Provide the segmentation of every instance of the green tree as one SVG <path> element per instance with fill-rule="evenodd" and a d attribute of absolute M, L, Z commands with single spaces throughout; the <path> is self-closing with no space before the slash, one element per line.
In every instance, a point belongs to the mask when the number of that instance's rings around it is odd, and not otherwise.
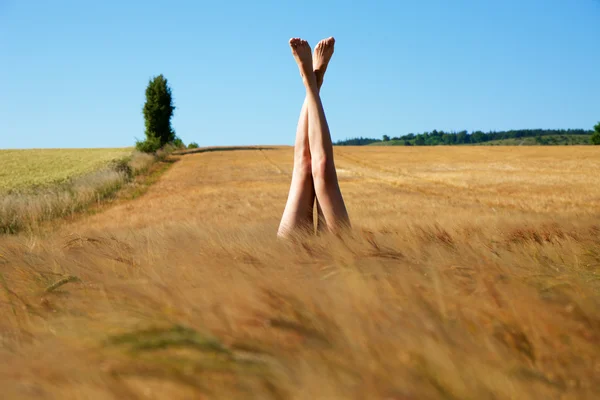
<path fill-rule="evenodd" d="M 591 138 L 591 143 L 594 145 L 600 145 L 600 121 L 594 128 L 594 133 Z"/>
<path fill-rule="evenodd" d="M 185 149 L 186 147 L 186 146 L 183 141 L 183 140 L 176 136 L 172 143 L 173 145 L 174 146 L 179 149 Z"/>
<path fill-rule="evenodd" d="M 481 131 L 476 131 L 471 134 L 471 142 L 474 143 L 479 143 L 484 141 L 485 139 L 485 134 Z"/>
<path fill-rule="evenodd" d="M 149 152 L 155 151 L 159 148 L 169 143 L 173 143 L 177 138 L 171 124 L 171 120 L 175 107 L 173 104 L 172 93 L 166 78 L 162 74 L 155 77 L 150 80 L 146 89 L 146 102 L 143 108 L 143 112 L 145 120 L 145 130 L 146 140 L 142 142 L 137 142 L 136 146 L 139 150 Z"/>
<path fill-rule="evenodd" d="M 384 142 L 390 141 L 390 137 L 387 135 L 383 135 L 382 139 L 383 139 Z"/>
<path fill-rule="evenodd" d="M 446 145 L 450 145 L 454 144 L 456 139 L 456 135 L 455 134 L 445 133 L 442 136 L 442 142 Z"/>

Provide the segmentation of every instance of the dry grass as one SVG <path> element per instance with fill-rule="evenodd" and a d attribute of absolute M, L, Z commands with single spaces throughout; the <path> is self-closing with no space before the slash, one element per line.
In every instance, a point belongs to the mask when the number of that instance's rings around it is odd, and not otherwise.
<path fill-rule="evenodd" d="M 70 150 L 17 150 L 7 159 L 0 159 L 5 166 L 11 163 L 18 164 L 16 155 L 20 154 L 25 165 L 19 168 L 8 168 L 16 172 L 8 177 L 0 175 L 0 184 L 12 189 L 5 192 L 0 192 L 0 233 L 13 233 L 25 230 L 32 232 L 38 228 L 40 223 L 59 217 L 69 216 L 96 202 L 113 194 L 135 175 L 147 170 L 154 161 L 154 156 L 141 153 L 124 152 L 120 149 L 100 149 L 96 151 L 90 149 Z M 65 171 L 59 170 L 63 158 L 65 163 Z M 81 166 L 70 165 L 78 160 L 82 162 Z M 74 152 L 81 151 L 83 155 L 78 158 Z M 35 166 L 35 160 L 39 160 L 40 165 Z"/>
<path fill-rule="evenodd" d="M 336 150 L 341 185 L 355 228 L 348 236 L 299 238 L 294 244 L 274 239 L 289 183 L 292 152 L 290 148 L 201 153 L 184 156 L 145 195 L 43 235 L 0 238 L 0 384 L 4 398 L 86 398 L 463 399 L 596 399 L 600 394 L 600 175 L 600 150 L 592 148 L 345 148 Z"/>

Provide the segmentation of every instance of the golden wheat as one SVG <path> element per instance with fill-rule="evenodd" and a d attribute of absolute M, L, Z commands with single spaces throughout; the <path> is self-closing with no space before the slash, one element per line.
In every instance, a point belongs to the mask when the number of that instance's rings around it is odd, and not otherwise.
<path fill-rule="evenodd" d="M 476 399 L 596 399 L 600 394 L 600 241 L 599 150 L 590 147 L 486 148 L 335 148 L 338 177 L 355 229 L 345 236 L 298 237 L 293 243 L 274 239 L 289 185 L 292 153 L 291 148 L 207 152 L 183 156 L 144 196 L 66 225 L 49 234 L 0 238 L 0 385 L 4 398 L 73 398 Z"/>

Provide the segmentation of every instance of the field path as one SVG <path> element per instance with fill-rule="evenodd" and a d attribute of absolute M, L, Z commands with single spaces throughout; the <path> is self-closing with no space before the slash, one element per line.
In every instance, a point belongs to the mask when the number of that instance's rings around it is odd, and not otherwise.
<path fill-rule="evenodd" d="M 481 215 L 494 215 L 499 212 L 512 214 L 592 213 L 600 212 L 600 177 L 589 167 L 592 162 L 600 170 L 600 165 L 593 148 L 573 147 L 551 148 L 545 147 L 493 148 L 428 148 L 336 147 L 335 152 L 340 184 L 351 214 L 369 220 L 391 214 L 406 213 L 416 209 L 424 216 L 438 217 L 440 205 L 456 214 L 476 212 Z M 132 229 L 197 220 L 220 227 L 233 216 L 241 223 L 277 225 L 285 203 L 292 171 L 293 151 L 291 147 L 271 147 L 256 149 L 229 149 L 184 155 L 140 198 L 118 205 L 99 214 L 83 218 L 68 226 L 67 231 L 78 228 L 107 229 Z M 560 182 L 562 190 L 556 194 L 555 186 Z M 379 202 L 372 200 L 383 198 L 394 200 Z"/>
<path fill-rule="evenodd" d="M 290 149 L 271 149 L 253 150 L 215 151 L 186 155 L 181 157 L 145 194 L 134 200 L 120 204 L 101 213 L 80 219 L 67 229 L 82 227 L 108 229 L 114 228 L 134 229 L 169 223 L 184 223 L 190 220 L 201 220 L 207 223 L 219 224 L 223 220 L 230 218 L 234 214 L 239 221 L 245 223 L 256 221 L 276 220 L 282 211 L 289 183 L 289 176 L 279 164 L 272 161 L 266 154 L 275 153 L 292 154 Z M 281 211 L 271 205 L 281 203 Z"/>

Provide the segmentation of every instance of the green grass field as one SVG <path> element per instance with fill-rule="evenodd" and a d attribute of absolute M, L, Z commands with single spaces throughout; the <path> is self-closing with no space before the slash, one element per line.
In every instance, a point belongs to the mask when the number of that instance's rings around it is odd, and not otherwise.
<path fill-rule="evenodd" d="M 71 178 L 86 174 L 102 168 L 112 161 L 125 158 L 133 153 L 131 148 L 109 148 L 105 149 L 39 149 L 17 150 L 0 150 L 0 191 L 17 190 L 30 187 L 45 186 L 64 182 Z"/>

